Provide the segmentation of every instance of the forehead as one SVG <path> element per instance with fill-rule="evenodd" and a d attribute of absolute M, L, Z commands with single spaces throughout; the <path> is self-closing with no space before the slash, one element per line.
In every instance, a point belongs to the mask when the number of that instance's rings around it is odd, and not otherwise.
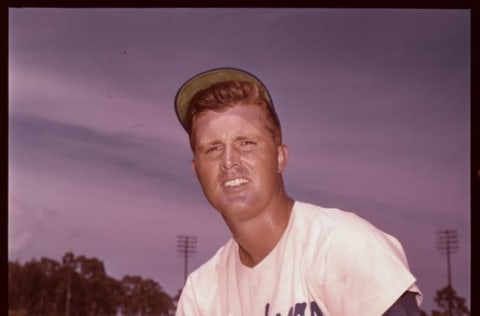
<path fill-rule="evenodd" d="M 267 119 L 265 111 L 256 105 L 236 105 L 219 112 L 220 111 L 207 110 L 199 114 L 195 119 L 192 126 L 194 135 L 199 142 L 204 138 L 222 138 L 247 134 L 256 134 L 261 135 L 264 133 L 269 133 L 267 126 Z"/>

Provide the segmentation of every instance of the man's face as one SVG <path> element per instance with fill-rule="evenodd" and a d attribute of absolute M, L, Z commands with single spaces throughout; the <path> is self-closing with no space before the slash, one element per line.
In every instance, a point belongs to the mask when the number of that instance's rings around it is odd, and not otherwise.
<path fill-rule="evenodd" d="M 266 125 L 266 113 L 258 107 L 253 105 L 237 105 L 222 112 L 208 110 L 200 114 L 193 123 L 193 136 L 195 141 L 194 154 L 192 166 L 201 185 L 204 193 L 211 205 L 222 213 L 223 217 L 242 219 L 254 216 L 271 204 L 274 199 L 284 194 L 281 173 L 287 162 L 287 148 L 283 145 L 277 145 L 271 132 Z"/>

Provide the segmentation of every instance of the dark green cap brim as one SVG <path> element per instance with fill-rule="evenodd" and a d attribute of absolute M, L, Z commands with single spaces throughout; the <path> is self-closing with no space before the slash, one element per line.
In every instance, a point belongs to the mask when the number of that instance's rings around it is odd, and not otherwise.
<path fill-rule="evenodd" d="M 191 100 L 196 93 L 209 87 L 214 84 L 221 82 L 235 80 L 252 82 L 260 85 L 265 91 L 269 102 L 272 103 L 269 93 L 264 84 L 257 78 L 253 75 L 243 70 L 232 68 L 218 68 L 210 70 L 198 74 L 184 83 L 179 90 L 175 98 L 175 108 L 176 114 L 183 128 L 188 132 L 188 129 L 186 124 L 187 112 L 188 107 Z"/>

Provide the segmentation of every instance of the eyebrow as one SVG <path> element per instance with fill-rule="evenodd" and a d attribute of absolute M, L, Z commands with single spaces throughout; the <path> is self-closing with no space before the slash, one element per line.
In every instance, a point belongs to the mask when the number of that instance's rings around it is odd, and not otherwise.
<path fill-rule="evenodd" d="M 203 148 L 210 147 L 216 145 L 223 144 L 224 142 L 220 140 L 214 140 L 204 143 L 197 143 L 199 147 L 199 148 Z M 246 140 L 251 140 L 258 141 L 258 137 L 252 136 L 238 136 L 234 138 L 234 142 Z"/>
<path fill-rule="evenodd" d="M 197 142 L 197 144 L 198 148 L 203 149 L 201 148 L 206 148 L 221 144 L 223 143 L 222 141 L 218 140 L 214 140 L 205 143 Z"/>
<path fill-rule="evenodd" d="M 246 139 L 251 140 L 256 140 L 257 138 L 258 137 L 248 136 L 241 136 L 237 137 L 233 140 L 235 141 L 239 141 L 248 140 Z"/>

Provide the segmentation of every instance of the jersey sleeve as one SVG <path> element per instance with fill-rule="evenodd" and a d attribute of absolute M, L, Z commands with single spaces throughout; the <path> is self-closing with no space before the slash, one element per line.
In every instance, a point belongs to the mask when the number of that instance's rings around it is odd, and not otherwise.
<path fill-rule="evenodd" d="M 198 311 L 195 294 L 193 289 L 192 282 L 190 278 L 188 278 L 186 283 L 182 291 L 178 302 L 175 316 L 200 316 L 200 312 Z"/>
<path fill-rule="evenodd" d="M 321 291 L 324 293 L 326 305 L 331 315 L 382 315 L 407 290 L 420 293 L 415 284 L 416 280 L 409 269 L 406 257 L 400 243 L 393 237 L 384 233 L 368 223 L 361 221 L 352 225 L 342 225 L 331 230 L 316 254 L 311 268 L 317 287 L 322 287 Z"/>
<path fill-rule="evenodd" d="M 218 298 L 222 296 L 218 291 L 219 282 L 218 273 L 218 263 L 223 247 L 217 251 L 215 255 L 188 276 L 186 283 L 183 289 L 178 302 L 175 316 L 200 316 L 219 315 L 219 303 Z"/>

